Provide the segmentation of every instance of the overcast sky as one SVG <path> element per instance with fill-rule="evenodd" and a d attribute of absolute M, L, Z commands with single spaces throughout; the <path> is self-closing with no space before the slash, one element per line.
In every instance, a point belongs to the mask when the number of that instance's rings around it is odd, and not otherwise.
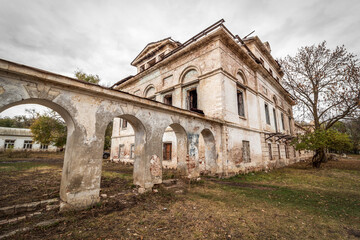
<path fill-rule="evenodd" d="M 360 0 L 325 1 L 315 0 L 289 1 L 264 0 L 228 1 L 224 0 L 210 1 L 159 0 L 145 1 L 110 1 L 104 0 L 100 1 L 34 0 L 0 0 L 0 58 L 35 67 L 72 77 L 75 70 L 79 68 L 87 73 L 98 74 L 101 79 L 100 84 L 109 86 L 129 75 L 136 73 L 136 69 L 129 64 L 144 47 L 147 43 L 159 40 L 169 36 L 178 41 L 183 42 L 222 18 L 230 31 L 242 37 L 255 30 L 255 34 L 263 41 L 269 41 L 275 58 L 285 57 L 287 54 L 294 55 L 299 47 L 318 43 L 326 39 L 330 48 L 344 44 L 348 51 L 360 55 Z M 10 109 L 0 114 L 10 116 L 23 111 Z"/>

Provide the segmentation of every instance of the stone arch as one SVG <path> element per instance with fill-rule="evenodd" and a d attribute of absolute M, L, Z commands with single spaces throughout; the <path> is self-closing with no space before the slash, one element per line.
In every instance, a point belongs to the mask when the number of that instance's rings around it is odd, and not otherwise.
<path fill-rule="evenodd" d="M 177 164 L 177 168 L 181 175 L 186 175 L 186 158 L 188 151 L 187 135 L 186 131 L 183 126 L 182 126 L 178 123 L 173 123 L 166 127 L 163 131 L 163 135 L 164 135 L 167 128 L 170 127 L 173 131 L 175 133 L 176 139 L 176 152 Z M 164 157 L 163 155 L 161 159 L 165 158 Z"/>
<path fill-rule="evenodd" d="M 156 90 L 153 84 L 149 84 L 151 85 L 148 85 L 145 89 L 143 93 L 143 95 L 145 98 L 149 98 L 151 99 L 155 97 Z"/>
<path fill-rule="evenodd" d="M 238 82 L 244 85 L 247 85 L 247 80 L 244 72 L 240 69 L 236 72 L 236 76 L 235 76 Z"/>
<path fill-rule="evenodd" d="M 7 104 L 8 105 L 0 106 L 0 113 L 4 111 L 9 108 L 20 105 L 27 104 L 36 104 L 44 106 L 49 108 L 53 110 L 59 114 L 65 121 L 67 126 L 68 135 L 74 131 L 74 127 L 75 127 L 74 121 L 72 117 L 66 109 L 58 104 L 46 99 L 34 98 L 30 98 L 26 99 Z"/>
<path fill-rule="evenodd" d="M 200 133 L 204 141 L 204 167 L 205 173 L 209 172 L 211 174 L 215 174 L 217 170 L 217 160 L 216 143 L 214 135 L 212 131 L 207 128 L 205 128 Z"/>
<path fill-rule="evenodd" d="M 179 83 L 183 83 L 190 82 L 197 79 L 201 74 L 199 68 L 198 68 L 195 66 L 188 66 L 188 67 L 184 69 L 180 76 L 179 81 Z"/>
<path fill-rule="evenodd" d="M 145 150 L 146 152 L 145 146 L 146 148 L 146 129 L 144 125 L 140 119 L 135 116 L 131 114 L 125 113 L 116 115 L 116 117 L 119 118 L 126 120 L 129 124 L 130 123 L 134 131 L 135 139 L 134 155 L 134 159 L 133 180 L 135 185 L 144 186 L 143 181 L 144 169 L 146 169 Z"/>

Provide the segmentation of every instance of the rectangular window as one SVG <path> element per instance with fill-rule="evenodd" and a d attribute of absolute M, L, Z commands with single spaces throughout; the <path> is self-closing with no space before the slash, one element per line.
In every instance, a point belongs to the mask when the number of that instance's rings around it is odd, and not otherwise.
<path fill-rule="evenodd" d="M 135 155 L 135 145 L 133 144 L 131 144 L 130 153 L 130 158 L 133 159 L 134 159 Z"/>
<path fill-rule="evenodd" d="M 14 148 L 14 146 L 15 140 L 5 140 L 5 143 L 4 148 L 6 149 L 10 149 Z"/>
<path fill-rule="evenodd" d="M 281 155 L 280 144 L 277 144 L 278 152 L 278 159 L 281 159 Z"/>
<path fill-rule="evenodd" d="M 276 113 L 276 111 L 274 107 L 273 109 L 274 123 L 275 127 L 275 131 L 278 132 L 277 122 Z"/>
<path fill-rule="evenodd" d="M 42 144 L 40 146 L 41 151 L 42 150 L 47 150 L 48 149 L 48 145 Z"/>
<path fill-rule="evenodd" d="M 188 109 L 190 109 L 188 110 L 197 109 L 197 93 L 196 89 L 192 89 L 187 92 L 188 104 Z"/>
<path fill-rule="evenodd" d="M 164 97 L 164 103 L 168 105 L 172 105 L 172 95 L 170 94 L 165 96 Z"/>
<path fill-rule="evenodd" d="M 285 153 L 287 160 L 289 157 L 289 149 L 288 144 L 285 144 Z"/>
<path fill-rule="evenodd" d="M 285 130 L 284 119 L 284 115 L 285 114 L 281 113 L 281 119 L 282 125 L 282 129 Z"/>
<path fill-rule="evenodd" d="M 172 152 L 172 143 L 163 143 L 163 160 L 171 160 Z"/>
<path fill-rule="evenodd" d="M 272 152 L 272 148 L 271 143 L 268 143 L 269 158 L 269 160 L 273 160 Z"/>
<path fill-rule="evenodd" d="M 120 144 L 119 147 L 119 159 L 124 157 L 124 152 L 125 148 L 124 150 L 124 144 Z"/>
<path fill-rule="evenodd" d="M 243 93 L 242 91 L 238 91 L 237 94 L 238 110 L 239 117 L 240 116 L 245 117 L 244 104 L 244 100 Z"/>
<path fill-rule="evenodd" d="M 270 125 L 270 121 L 269 110 L 268 104 L 265 103 L 265 109 L 266 123 Z"/>
<path fill-rule="evenodd" d="M 291 135 L 292 133 L 291 121 L 291 117 L 288 118 L 289 124 L 289 129 Z"/>
<path fill-rule="evenodd" d="M 122 127 L 123 129 L 127 128 L 127 120 L 123 119 L 122 120 Z"/>
<path fill-rule="evenodd" d="M 29 140 L 24 140 L 24 143 L 23 148 L 26 149 L 32 149 L 32 145 L 33 141 Z"/>
<path fill-rule="evenodd" d="M 250 148 L 249 141 L 242 141 L 243 149 L 242 148 L 243 161 L 244 163 L 248 163 L 251 162 L 250 153 Z"/>

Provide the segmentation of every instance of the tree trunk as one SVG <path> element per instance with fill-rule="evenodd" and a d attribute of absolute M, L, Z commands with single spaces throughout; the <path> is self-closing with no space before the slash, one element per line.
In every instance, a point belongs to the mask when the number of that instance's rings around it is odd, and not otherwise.
<path fill-rule="evenodd" d="M 315 151 L 315 154 L 312 159 L 312 163 L 314 168 L 320 168 L 321 164 L 322 163 L 326 162 L 327 159 L 325 149 L 321 148 Z"/>

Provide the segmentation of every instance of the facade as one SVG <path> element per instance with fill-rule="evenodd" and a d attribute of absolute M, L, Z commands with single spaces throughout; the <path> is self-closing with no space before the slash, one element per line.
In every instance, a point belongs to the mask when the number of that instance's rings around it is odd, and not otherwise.
<path fill-rule="evenodd" d="M 232 34 L 223 24 L 222 20 L 182 44 L 169 38 L 148 44 L 131 63 L 137 70 L 137 75 L 124 78 L 111 88 L 180 108 L 195 112 L 222 122 L 221 136 L 223 149 L 227 155 L 220 160 L 228 173 L 235 173 L 285 165 L 309 156 L 296 151 L 289 143 L 295 134 L 302 131 L 294 122 L 292 111 L 292 107 L 295 103 L 294 99 L 282 86 L 283 73 L 281 67 L 271 54 L 270 43 L 261 41 L 257 36 L 242 39 Z M 133 163 L 135 146 L 134 139 L 135 134 L 132 127 L 125 119 L 115 118 L 113 125 L 111 160 L 129 163 Z M 163 149 L 162 166 L 166 168 L 177 168 L 179 153 L 176 138 L 176 130 L 169 126 L 163 134 Z M 208 155 L 216 154 L 206 150 L 213 148 L 205 143 L 214 138 L 212 132 L 199 135 L 197 154 L 197 161 L 200 171 L 205 172 L 209 170 Z"/>
<path fill-rule="evenodd" d="M 32 134 L 30 129 L 20 128 L 14 128 L 0 127 L 0 151 L 3 151 L 7 149 L 21 150 L 32 151 L 56 151 L 58 147 L 51 145 L 45 145 L 38 143 L 34 142 L 32 138 Z"/>

